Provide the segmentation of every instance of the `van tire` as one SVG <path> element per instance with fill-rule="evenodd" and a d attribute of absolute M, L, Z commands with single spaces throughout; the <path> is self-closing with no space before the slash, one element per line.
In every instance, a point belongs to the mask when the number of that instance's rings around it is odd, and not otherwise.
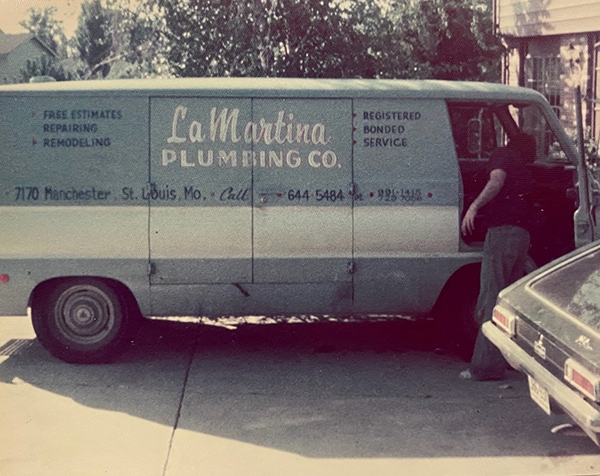
<path fill-rule="evenodd" d="M 437 346 L 442 350 L 458 356 L 465 361 L 470 361 L 479 327 L 475 312 L 479 289 L 479 265 L 462 269 L 451 278 L 442 291 L 434 307 L 432 314 L 435 322 Z"/>
<path fill-rule="evenodd" d="M 455 310 L 455 318 L 458 323 L 458 332 L 455 337 L 456 352 L 460 358 L 467 362 L 471 360 L 476 340 L 480 325 L 476 315 L 477 300 L 479 292 L 479 287 L 472 286 L 465 291 L 460 302 Z"/>
<path fill-rule="evenodd" d="M 70 363 L 103 363 L 114 359 L 123 349 L 131 334 L 133 321 L 132 313 L 128 311 L 128 307 L 117 291 L 117 287 L 97 278 L 69 278 L 44 287 L 32 300 L 32 323 L 39 341 L 55 357 Z"/>

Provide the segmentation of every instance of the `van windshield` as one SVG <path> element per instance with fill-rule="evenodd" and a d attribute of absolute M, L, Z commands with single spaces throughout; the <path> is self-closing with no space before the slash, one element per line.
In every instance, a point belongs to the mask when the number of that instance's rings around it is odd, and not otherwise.
<path fill-rule="evenodd" d="M 537 150 L 537 160 L 555 162 L 567 162 L 568 158 L 562 147 L 554 134 L 545 117 L 537 105 L 529 105 L 519 108 L 510 106 L 511 116 L 515 117 L 520 125 L 520 129 L 524 132 L 531 135 L 536 138 Z M 558 110 L 554 112 L 558 115 Z"/>

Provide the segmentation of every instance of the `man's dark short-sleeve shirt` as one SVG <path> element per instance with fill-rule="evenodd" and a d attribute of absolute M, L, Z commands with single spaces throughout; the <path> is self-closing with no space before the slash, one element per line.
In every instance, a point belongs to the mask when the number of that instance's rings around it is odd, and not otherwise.
<path fill-rule="evenodd" d="M 499 193 L 484 207 L 487 225 L 489 227 L 509 225 L 519 226 L 527 229 L 531 218 L 531 192 L 533 185 L 532 173 L 522 161 L 518 152 L 505 147 L 496 149 L 491 155 L 488 165 L 488 173 L 497 169 L 503 170 L 507 175 L 503 186 Z"/>

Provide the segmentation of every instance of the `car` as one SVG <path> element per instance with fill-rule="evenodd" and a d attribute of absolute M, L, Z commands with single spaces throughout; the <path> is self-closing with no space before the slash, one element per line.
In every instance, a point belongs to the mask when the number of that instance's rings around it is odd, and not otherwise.
<path fill-rule="evenodd" d="M 483 333 L 501 352 L 513 368 L 527 375 L 531 398 L 548 414 L 567 413 L 595 443 L 600 447 L 600 241 L 596 241 L 564 256 L 538 269 L 501 291 L 491 320 L 482 326 Z"/>

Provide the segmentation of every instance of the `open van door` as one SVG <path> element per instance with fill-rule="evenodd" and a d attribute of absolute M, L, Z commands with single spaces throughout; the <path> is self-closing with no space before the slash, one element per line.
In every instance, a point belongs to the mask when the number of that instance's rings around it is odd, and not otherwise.
<path fill-rule="evenodd" d="M 578 149 L 577 160 L 579 207 L 575 214 L 575 243 L 578 247 L 596 240 L 600 238 L 599 208 L 600 200 L 600 184 L 594 174 L 586 160 L 584 146 L 583 133 L 582 102 L 581 91 L 578 85 L 575 92 L 576 104 L 577 134 L 577 147 Z"/>

